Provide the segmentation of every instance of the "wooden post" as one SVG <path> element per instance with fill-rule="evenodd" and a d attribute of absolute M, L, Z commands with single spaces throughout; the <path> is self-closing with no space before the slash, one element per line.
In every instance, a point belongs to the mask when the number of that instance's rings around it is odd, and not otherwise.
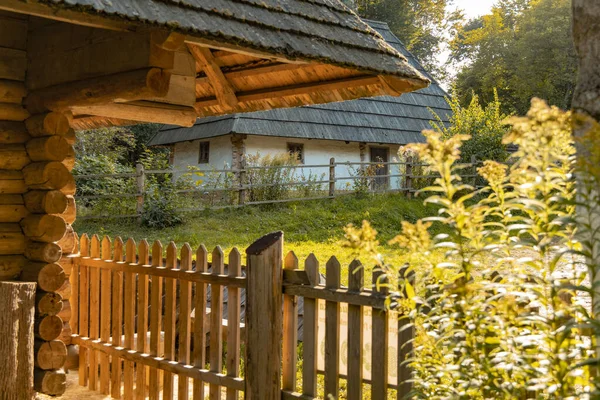
<path fill-rule="evenodd" d="M 137 196 L 137 200 L 136 213 L 138 214 L 138 218 L 141 223 L 141 216 L 143 212 L 143 208 L 145 192 L 145 181 L 144 166 L 138 163 L 136 166 L 136 174 Z"/>
<path fill-rule="evenodd" d="M 412 178 L 413 170 L 413 166 L 414 160 L 413 156 L 408 156 L 406 159 L 405 180 L 405 186 L 406 194 L 407 198 L 410 198 L 412 194 L 411 191 L 412 191 L 413 177 Z"/>
<path fill-rule="evenodd" d="M 398 383 L 397 398 L 402 399 L 412 391 L 413 383 L 412 371 L 409 365 L 413 356 L 413 344 L 415 333 L 415 329 L 408 315 L 400 315 L 398 321 L 398 355 L 397 359 Z M 400 280 L 406 279 L 414 288 L 415 282 L 415 275 L 414 271 L 407 272 L 407 268 L 400 269 Z M 403 290 L 403 295 L 407 296 L 406 290 Z"/>
<path fill-rule="evenodd" d="M 330 160 L 329 175 L 329 197 L 334 197 L 335 195 L 335 185 L 336 181 L 335 174 L 335 166 L 336 166 L 334 157 L 333 156 Z"/>
<path fill-rule="evenodd" d="M 283 305 L 282 286 L 283 232 L 275 232 L 264 236 L 256 241 L 246 250 L 247 258 L 247 293 L 246 326 L 246 356 L 245 363 L 246 382 L 245 395 L 247 400 L 281 400 L 281 350 L 282 328 L 282 309 Z"/>
<path fill-rule="evenodd" d="M 0 386 L 2 390 L 2 397 L 9 399 L 34 399 L 33 384 L 34 360 L 34 336 L 33 332 L 36 283 L 19 282 L 0 282 L 0 299 L 4 312 L 0 312 L 0 326 L 4 327 L 0 340 L 0 362 L 3 367 L 0 371 Z"/>

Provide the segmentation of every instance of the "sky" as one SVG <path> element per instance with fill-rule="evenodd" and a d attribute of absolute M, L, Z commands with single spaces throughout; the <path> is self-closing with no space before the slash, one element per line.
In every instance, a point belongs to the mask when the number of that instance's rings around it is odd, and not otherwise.
<path fill-rule="evenodd" d="M 485 14 L 489 12 L 492 6 L 497 0 L 454 0 L 453 5 L 449 8 L 453 10 L 457 8 L 460 8 L 464 10 L 467 17 L 470 18 L 476 17 Z"/>

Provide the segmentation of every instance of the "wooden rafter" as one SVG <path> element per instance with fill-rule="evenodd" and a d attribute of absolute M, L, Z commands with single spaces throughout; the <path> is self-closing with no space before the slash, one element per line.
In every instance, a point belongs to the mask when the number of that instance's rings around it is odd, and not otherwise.
<path fill-rule="evenodd" d="M 72 111 L 75 117 L 89 115 L 107 117 L 126 120 L 157 123 L 174 124 L 182 126 L 193 126 L 197 118 L 196 110 L 192 107 L 181 106 L 143 101 L 139 101 L 128 103 L 119 103 L 91 106 L 72 107 Z"/>
<path fill-rule="evenodd" d="M 207 48 L 189 45 L 190 51 L 200 65 L 202 69 L 206 74 L 210 83 L 214 90 L 218 101 L 222 108 L 226 110 L 234 110 L 238 104 L 238 99 L 232 86 L 223 73 L 217 63 L 211 51 Z"/>
<path fill-rule="evenodd" d="M 365 76 L 354 77 L 322 82 L 315 82 L 256 90 L 238 93 L 237 97 L 240 103 L 254 101 L 290 96 L 307 94 L 313 92 L 339 90 L 353 87 L 371 85 L 382 85 L 378 76 L 369 75 Z M 198 100 L 195 106 L 197 110 L 206 107 L 214 106 L 220 104 L 212 97 Z"/>
<path fill-rule="evenodd" d="M 267 64 L 254 66 L 250 66 L 246 68 L 241 68 L 230 71 L 222 71 L 227 80 L 245 77 L 260 75 L 268 73 L 276 73 L 297 70 L 304 68 L 305 66 L 312 67 L 311 63 L 303 65 L 276 62 Z M 196 84 L 209 84 L 210 82 L 208 77 L 196 78 Z"/>

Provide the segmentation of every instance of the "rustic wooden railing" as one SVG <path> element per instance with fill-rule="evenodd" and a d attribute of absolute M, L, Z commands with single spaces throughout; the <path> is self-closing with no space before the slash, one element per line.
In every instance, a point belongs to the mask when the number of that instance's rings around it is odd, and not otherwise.
<path fill-rule="evenodd" d="M 204 204 L 187 207 L 177 207 L 181 212 L 200 211 L 209 208 L 215 209 L 251 205 L 267 204 L 326 199 L 361 191 L 382 193 L 387 192 L 401 192 L 409 196 L 421 187 L 430 185 L 437 175 L 419 171 L 428 166 L 409 157 L 406 161 L 380 162 L 344 162 L 331 159 L 329 164 L 312 165 L 308 164 L 269 166 L 246 166 L 242 169 L 215 169 L 203 171 L 194 171 L 169 169 L 163 170 L 145 170 L 142 164 L 137 165 L 135 172 L 114 174 L 98 174 L 76 175 L 76 180 L 119 179 L 124 180 L 131 179 L 132 193 L 110 193 L 78 194 L 77 198 L 86 201 L 95 201 L 99 199 L 131 199 L 131 212 L 123 214 L 103 215 L 86 214 L 78 215 L 78 219 L 135 218 L 142 214 L 147 194 L 147 177 L 153 175 L 165 175 L 184 176 L 196 173 L 212 174 L 218 177 L 216 184 L 205 177 L 206 182 L 195 188 L 173 190 L 180 196 L 191 195 L 200 200 L 207 196 L 220 197 L 227 192 L 232 200 L 224 201 L 220 199 L 211 200 Z M 248 181 L 247 177 L 252 170 L 325 170 L 320 178 L 306 179 L 303 175 L 285 182 L 271 182 L 259 184 Z M 277 187 L 283 189 L 291 188 L 289 196 L 260 200 L 252 200 L 250 195 L 253 190 Z M 471 163 L 463 164 L 460 173 L 462 179 L 475 185 L 478 177 L 475 170 L 481 163 L 473 157 Z M 231 185 L 220 185 L 220 177 L 228 174 L 233 176 Z M 339 167 L 348 169 L 344 176 L 339 174 Z M 308 196 L 301 188 L 312 187 Z"/>
<path fill-rule="evenodd" d="M 175 391 L 178 399 L 204 399 L 204 392 L 209 393 L 211 399 L 220 398 L 222 388 L 226 391 L 228 400 L 237 398 L 237 393 L 245 389 L 244 380 L 240 375 L 240 324 L 227 324 L 226 374 L 222 371 L 223 289 L 228 289 L 228 319 L 234 321 L 240 319 L 240 289 L 245 287 L 246 279 L 242 274 L 241 254 L 235 249 L 230 252 L 226 275 L 223 251 L 218 247 L 212 251 L 212 262 L 208 263 L 208 253 L 204 245 L 197 248 L 195 264 L 191 247 L 185 243 L 178 259 L 176 246 L 171 242 L 166 248 L 166 260 L 162 257 L 163 245 L 155 241 L 151 250 L 145 240 L 138 245 L 130 238 L 125 245 L 118 237 L 113 243 L 107 238 L 100 240 L 95 234 L 90 241 L 85 234 L 81 239 L 81 257 L 74 266 L 72 283 L 74 315 L 78 315 L 73 324 L 73 342 L 80 345 L 79 384 L 115 397 L 158 399 L 161 392 L 164 399 L 173 398 Z M 207 284 L 211 286 L 211 313 L 207 314 Z M 210 358 L 206 359 L 206 331 L 210 331 Z M 193 308 L 204 312 L 194 312 L 193 324 L 191 318 Z M 190 378 L 194 386 L 190 390 Z"/>
<path fill-rule="evenodd" d="M 341 379 L 347 379 L 347 399 L 363 399 L 364 384 L 370 384 L 371 399 L 389 399 L 394 390 L 401 399 L 411 390 L 411 373 L 407 363 L 411 357 L 413 333 L 407 318 L 386 309 L 388 295 L 385 277 L 377 270 L 371 278 L 380 285 L 365 284 L 363 268 L 358 260 L 350 264 L 348 288 L 341 286 L 341 265 L 334 256 L 328 261 L 323 285 L 318 261 L 313 254 L 307 258 L 302 269 L 298 269 L 298 259 L 292 251 L 283 259 L 283 234 L 277 231 L 258 240 L 246 250 L 247 267 L 242 265 L 242 256 L 235 248 L 231 251 L 226 265 L 221 247 L 214 248 L 210 263 L 208 251 L 201 245 L 194 254 L 187 243 L 178 254 L 175 243 L 168 244 L 164 259 L 162 244 L 157 241 L 151 247 L 144 239 L 137 246 L 136 241 L 82 236 L 80 243 L 80 255 L 74 260 L 71 274 L 72 342 L 79 345 L 79 384 L 116 398 L 185 399 L 238 399 L 240 391 L 247 400 L 312 399 L 338 397 Z M 298 362 L 299 298 L 303 299 L 303 362 Z M 298 366 L 302 369 L 302 390 L 298 391 L 296 376 Z M 317 391 L 318 375 L 324 375 L 324 391 Z M 244 375 L 240 370 L 240 361 L 244 362 Z"/>
<path fill-rule="evenodd" d="M 394 389 L 398 399 L 403 399 L 412 390 L 412 378 L 408 364 L 412 356 L 412 344 L 414 332 L 407 317 L 387 310 L 388 284 L 381 270 L 374 270 L 372 278 L 373 285 L 365 285 L 364 270 L 357 259 L 348 266 L 348 288 L 341 286 L 341 265 L 335 257 L 331 257 L 326 264 L 325 284 L 321 284 L 318 259 L 312 254 L 305 260 L 304 270 L 298 270 L 298 260 L 294 253 L 288 253 L 284 262 L 283 301 L 283 399 L 313 399 L 331 396 L 337 399 L 340 389 L 340 378 L 346 379 L 347 400 L 358 400 L 363 398 L 364 383 L 370 384 L 371 399 L 390 399 Z M 297 392 L 296 374 L 297 356 L 295 349 L 298 329 L 298 297 L 304 297 L 303 323 L 302 386 L 301 393 Z M 324 394 L 317 391 L 317 374 L 324 374 Z"/>

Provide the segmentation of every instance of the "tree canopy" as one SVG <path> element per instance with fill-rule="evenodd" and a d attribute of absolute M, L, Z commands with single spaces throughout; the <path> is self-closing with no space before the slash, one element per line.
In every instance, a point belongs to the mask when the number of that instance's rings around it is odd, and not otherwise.
<path fill-rule="evenodd" d="M 531 97 L 545 98 L 550 104 L 566 109 L 570 107 L 570 102 L 575 85 L 576 57 L 571 37 L 571 0 L 499 0 L 488 15 L 467 21 L 461 20 L 454 23 L 450 45 L 451 52 L 450 61 L 459 69 L 453 84 L 453 93 L 464 106 L 469 103 L 474 93 L 484 104 L 493 101 L 495 88 L 503 102 L 503 112 L 523 114 L 528 110 Z"/>
<path fill-rule="evenodd" d="M 405 45 L 423 64 L 425 68 L 433 72 L 436 76 L 443 71 L 438 69 L 437 55 L 445 41 L 444 32 L 448 16 L 445 8 L 452 0 L 355 0 L 347 3 L 356 10 L 361 17 L 369 19 L 387 22 L 392 32 L 402 40 Z"/>

